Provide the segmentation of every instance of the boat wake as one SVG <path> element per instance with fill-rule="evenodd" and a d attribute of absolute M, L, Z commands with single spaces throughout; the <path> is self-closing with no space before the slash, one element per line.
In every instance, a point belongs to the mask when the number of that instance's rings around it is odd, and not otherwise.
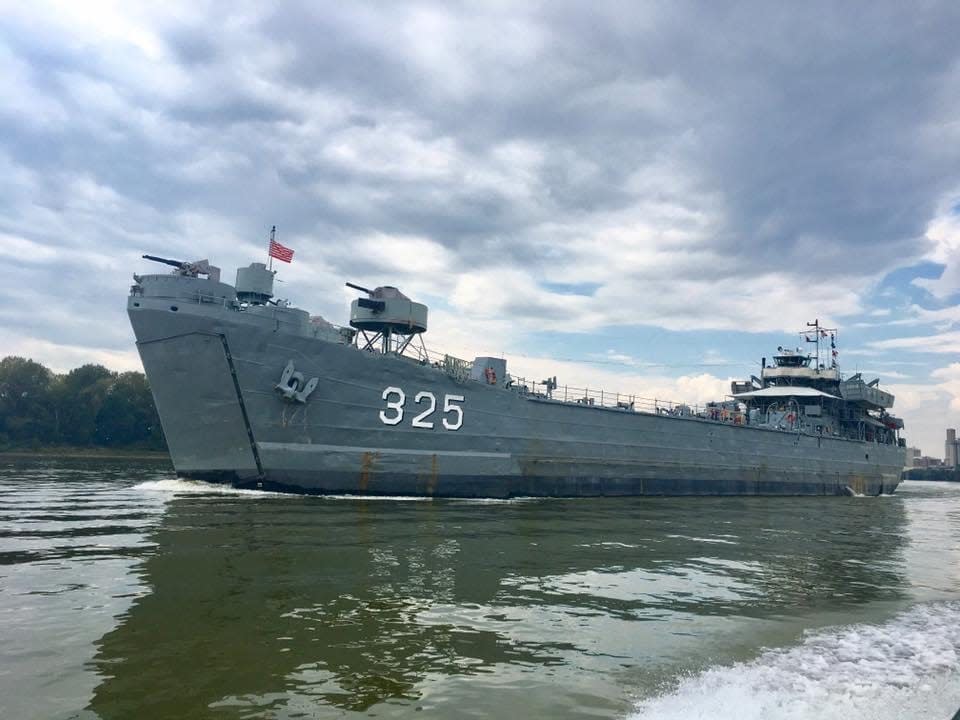
<path fill-rule="evenodd" d="M 162 479 L 141 482 L 133 486 L 133 490 L 179 495 L 183 494 L 226 495 L 262 497 L 267 496 L 274 497 L 297 498 L 311 497 L 317 500 L 346 501 L 429 502 L 439 499 L 428 496 L 335 494 L 317 495 L 308 496 L 292 493 L 237 488 L 227 485 L 194 480 L 176 479 Z M 542 498 L 519 497 L 506 499 L 492 498 L 463 498 L 443 499 L 450 503 L 491 504 L 514 504 L 546 500 Z"/>
<path fill-rule="evenodd" d="M 363 495 L 341 494 L 318 495 L 318 499 L 329 500 L 356 501 L 380 501 L 403 502 L 416 502 L 431 501 L 435 498 L 424 496 L 390 495 Z"/>
<path fill-rule="evenodd" d="M 268 496 L 291 497 L 287 494 L 268 491 L 236 488 L 226 485 L 193 480 L 175 479 L 162 479 L 160 480 L 145 481 L 133 486 L 134 490 L 178 495 L 185 494 L 226 495 L 252 496 L 259 497 Z"/>
<path fill-rule="evenodd" d="M 927 718 L 949 720 L 960 706 L 960 602 L 953 601 L 916 606 L 882 625 L 854 625 L 809 633 L 798 647 L 767 651 L 751 662 L 711 668 L 700 674 L 682 679 L 671 692 L 639 702 L 630 720 L 712 719 L 763 720 Z"/>

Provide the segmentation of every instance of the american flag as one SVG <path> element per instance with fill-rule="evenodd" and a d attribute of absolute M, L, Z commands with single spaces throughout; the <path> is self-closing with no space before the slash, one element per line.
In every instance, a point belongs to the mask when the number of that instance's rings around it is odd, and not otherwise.
<path fill-rule="evenodd" d="M 292 262 L 294 250 L 288 248 L 272 239 L 271 238 L 268 252 L 269 256 L 288 263 Z"/>

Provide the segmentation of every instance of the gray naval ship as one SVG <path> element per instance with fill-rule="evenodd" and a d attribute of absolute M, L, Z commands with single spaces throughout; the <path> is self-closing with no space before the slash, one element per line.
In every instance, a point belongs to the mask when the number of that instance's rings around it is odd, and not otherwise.
<path fill-rule="evenodd" d="M 128 313 L 176 471 L 181 476 L 236 485 L 305 493 L 466 497 L 675 495 L 874 495 L 894 492 L 906 460 L 901 420 L 889 414 L 895 397 L 857 375 L 843 380 L 834 361 L 821 362 L 821 341 L 835 345 L 835 333 L 813 322 L 807 332 L 817 345 L 815 354 L 781 348 L 762 367 L 760 376 L 732 383 L 731 396 L 702 407 L 648 400 L 632 395 L 566 387 L 553 377 L 537 382 L 509 375 L 504 358 L 478 357 L 471 362 L 425 350 L 428 309 L 388 285 L 370 290 L 346 283 L 357 291 L 347 327 L 339 327 L 273 297 L 274 272 L 261 262 L 237 270 L 235 286 L 220 281 L 220 270 L 206 261 L 184 262 L 144 256 L 174 266 L 171 274 L 135 275 L 128 302 Z"/>

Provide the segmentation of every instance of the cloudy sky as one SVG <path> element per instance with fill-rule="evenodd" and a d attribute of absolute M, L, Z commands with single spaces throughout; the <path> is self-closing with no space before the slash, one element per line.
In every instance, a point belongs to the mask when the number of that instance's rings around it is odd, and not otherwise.
<path fill-rule="evenodd" d="M 144 252 L 186 259 L 211 258 L 231 278 L 235 267 L 263 259 L 270 225 L 297 255 L 281 272 L 280 295 L 335 322 L 346 322 L 346 281 L 394 285 L 431 306 L 429 345 L 465 356 L 505 353 L 514 374 L 558 375 L 561 381 L 693 402 L 726 393 L 730 377 L 748 376 L 777 345 L 801 342 L 796 332 L 815 317 L 839 329 L 840 369 L 879 375 L 907 421 L 909 442 L 942 457 L 943 428 L 960 420 L 960 3 L 800 3 L 566 2 L 253 3 L 0 2 L 0 353 L 30 356 L 60 371 L 93 360 L 117 369 L 140 367 L 123 309 L 132 271 L 155 269 L 139 258 Z"/>

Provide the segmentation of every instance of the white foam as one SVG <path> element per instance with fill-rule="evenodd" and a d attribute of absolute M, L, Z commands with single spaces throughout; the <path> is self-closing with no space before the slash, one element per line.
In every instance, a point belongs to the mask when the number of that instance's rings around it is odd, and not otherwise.
<path fill-rule="evenodd" d="M 427 496 L 401 496 L 379 495 L 362 495 L 340 494 L 331 494 L 329 495 L 321 495 L 320 498 L 326 500 L 370 501 L 416 502 L 431 501 L 435 498 Z"/>
<path fill-rule="evenodd" d="M 765 651 L 755 661 L 711 668 L 697 675 L 682 679 L 673 691 L 639 702 L 632 720 L 694 720 L 698 718 L 748 720 L 857 719 L 951 718 L 960 705 L 960 601 L 919 605 L 882 625 L 856 625 L 809 633 L 801 645 L 791 648 Z"/>
<path fill-rule="evenodd" d="M 421 502 L 440 501 L 447 503 L 486 504 L 516 504 L 542 501 L 544 498 L 534 497 L 492 498 L 470 498 L 435 496 L 372 495 L 333 494 L 319 496 L 324 499 L 341 500 L 381 500 L 406 502 L 411 501 Z"/>
<path fill-rule="evenodd" d="M 287 494 L 260 490 L 235 488 L 228 485 L 205 482 L 196 480 L 174 479 L 162 479 L 164 480 L 146 481 L 133 486 L 133 490 L 170 494 L 207 494 L 253 496 L 287 496 Z"/>
<path fill-rule="evenodd" d="M 286 497 L 290 498 L 307 496 L 292 493 L 236 488 L 228 485 L 176 478 L 146 481 L 133 486 L 135 490 L 177 495 L 182 494 L 217 494 L 222 495 Z M 442 499 L 428 496 L 335 494 L 309 496 L 319 500 L 348 501 L 427 502 Z M 485 498 L 460 498 L 447 500 L 451 502 L 478 503 L 513 503 L 528 502 L 537 498 L 488 499 Z"/>
<path fill-rule="evenodd" d="M 452 503 L 485 504 L 519 504 L 535 502 L 543 502 L 552 498 L 548 498 L 525 496 L 518 496 L 506 498 L 494 497 L 486 498 L 482 497 L 470 498 L 449 498 L 448 501 Z"/>
<path fill-rule="evenodd" d="M 730 535 L 724 535 L 716 537 L 706 538 L 702 537 L 690 536 L 679 534 L 667 534 L 665 537 L 673 539 L 684 539 L 696 542 L 718 544 L 737 545 L 737 542 L 722 538 L 737 537 Z"/>

